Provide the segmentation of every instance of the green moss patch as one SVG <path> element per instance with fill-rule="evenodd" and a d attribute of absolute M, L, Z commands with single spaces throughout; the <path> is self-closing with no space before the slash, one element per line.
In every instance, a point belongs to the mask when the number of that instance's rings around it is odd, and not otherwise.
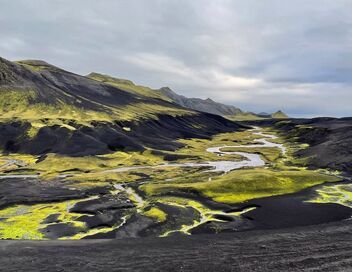
<path fill-rule="evenodd" d="M 213 179 L 202 182 L 188 183 L 167 183 L 145 184 L 140 187 L 148 196 L 162 195 L 172 191 L 194 190 L 207 197 L 209 197 L 218 202 L 227 203 L 237 203 L 246 201 L 251 199 L 291 193 L 296 192 L 309 187 L 326 182 L 338 181 L 338 178 L 322 174 L 312 171 L 305 170 L 287 171 L 275 171 L 268 169 L 248 169 L 233 171 L 226 175 L 215 177 Z"/>

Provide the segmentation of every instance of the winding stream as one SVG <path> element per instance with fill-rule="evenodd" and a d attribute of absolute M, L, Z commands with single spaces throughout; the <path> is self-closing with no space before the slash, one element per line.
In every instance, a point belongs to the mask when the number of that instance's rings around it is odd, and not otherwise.
<path fill-rule="evenodd" d="M 210 161 L 195 163 L 191 162 L 181 163 L 167 163 L 159 165 L 149 166 L 140 166 L 122 167 L 104 171 L 101 173 L 118 173 L 141 169 L 154 169 L 170 167 L 206 167 L 211 169 L 203 171 L 210 172 L 221 172 L 225 173 L 237 169 L 249 167 L 261 167 L 265 166 L 264 160 L 262 160 L 260 155 L 255 153 L 232 151 L 223 151 L 224 148 L 262 148 L 264 147 L 279 148 L 284 156 L 286 152 L 286 148 L 281 144 L 271 142 L 266 139 L 276 139 L 276 136 L 269 134 L 265 134 L 261 132 L 261 128 L 255 127 L 251 130 L 253 135 L 257 135 L 262 137 L 253 141 L 257 144 L 241 145 L 226 145 L 206 148 L 206 151 L 220 156 L 227 155 L 238 155 L 244 158 L 242 161 L 232 161 L 228 160 L 218 161 Z M 186 234 L 190 234 L 190 230 L 210 220 L 220 221 L 212 217 L 214 215 L 226 215 L 221 211 L 214 211 L 207 209 L 206 212 L 199 209 L 195 208 L 199 213 L 199 219 L 195 220 L 193 224 L 182 226 L 182 229 L 171 230 L 166 232 L 161 236 L 166 236 L 175 232 L 182 232 Z M 120 192 L 124 192 L 128 197 L 131 200 L 136 204 L 137 212 L 143 212 L 143 210 L 148 203 L 132 188 L 126 184 L 114 184 L 114 188 Z M 38 175 L 0 175 L 0 179 L 13 178 L 38 178 Z M 122 223 L 115 229 L 117 229 L 126 224 L 128 220 L 128 217 L 124 217 Z M 234 214 L 234 216 L 238 216 L 248 211 L 248 209 Z M 8 164 L 19 163 L 16 161 L 8 161 Z M 61 179 L 69 175 L 60 175 Z M 177 206 L 180 204 L 174 203 L 168 203 Z"/>
<path fill-rule="evenodd" d="M 265 138 L 276 139 L 276 136 L 262 133 L 258 127 L 254 127 L 252 130 L 254 135 L 258 135 L 264 137 L 262 138 L 253 140 L 260 144 L 246 145 L 226 145 L 215 147 L 210 147 L 206 149 L 206 151 L 212 153 L 220 155 L 239 155 L 245 158 L 243 161 L 212 161 L 197 163 L 172 163 L 153 166 L 141 166 L 123 167 L 109 170 L 104 172 L 113 172 L 117 173 L 140 169 L 153 169 L 171 167 L 211 167 L 211 170 L 205 170 L 208 172 L 222 172 L 226 173 L 233 170 L 248 167 L 261 167 L 265 166 L 265 162 L 261 158 L 259 154 L 245 152 L 229 151 L 221 151 L 225 148 L 259 148 L 266 147 L 279 148 L 284 156 L 286 152 L 286 148 L 281 144 L 270 142 Z M 229 215 L 221 211 L 213 211 L 209 209 L 205 212 L 204 209 L 198 209 L 192 206 L 194 208 L 199 212 L 199 219 L 194 221 L 192 225 L 184 225 L 181 229 L 169 230 L 160 236 L 164 237 L 176 232 L 181 232 L 189 235 L 192 229 L 210 220 L 213 221 L 222 221 L 214 218 L 213 215 Z M 128 186 L 120 184 L 113 185 L 118 191 L 124 191 L 132 201 L 136 203 L 137 211 L 142 211 L 147 204 L 147 203 L 135 190 Z M 234 216 L 239 216 L 255 208 L 247 208 L 242 211 L 231 214 Z M 166 203 L 170 205 L 185 207 L 177 203 Z"/>
<path fill-rule="evenodd" d="M 230 161 L 226 160 L 222 161 L 210 161 L 195 163 L 191 162 L 181 163 L 167 163 L 158 165 L 150 166 L 147 165 L 143 166 L 139 166 L 121 167 L 104 171 L 101 173 L 117 173 L 140 169 L 154 169 L 172 167 L 207 167 L 211 168 L 210 172 L 224 172 L 226 173 L 233 170 L 242 168 L 247 167 L 261 167 L 265 165 L 265 162 L 262 160 L 260 155 L 255 153 L 241 152 L 222 151 L 222 149 L 227 148 L 259 148 L 266 147 L 279 148 L 284 155 L 286 152 L 286 148 L 281 144 L 271 142 L 267 140 L 267 138 L 274 139 L 278 137 L 270 134 L 265 134 L 261 132 L 259 127 L 254 127 L 252 130 L 254 135 L 258 135 L 264 137 L 259 139 L 255 139 L 254 141 L 260 144 L 246 145 L 226 145 L 214 147 L 210 147 L 205 150 L 211 153 L 218 154 L 219 156 L 226 155 L 240 155 L 246 159 L 239 161 Z M 0 179 L 13 178 L 38 178 L 40 175 L 0 175 Z M 59 175 L 60 178 L 64 178 L 70 175 Z M 20 162 L 16 160 L 11 160 L 11 163 L 17 162 Z"/>
<path fill-rule="evenodd" d="M 189 162 L 187 163 L 168 163 L 152 166 L 140 166 L 122 167 L 104 171 L 105 173 L 109 173 L 113 172 L 115 173 L 126 172 L 131 170 L 142 169 L 154 169 L 170 167 L 211 167 L 211 172 L 224 172 L 226 173 L 233 170 L 242 168 L 247 167 L 261 167 L 265 165 L 265 162 L 262 160 L 260 155 L 255 153 L 240 152 L 222 151 L 222 149 L 227 148 L 261 148 L 265 147 L 278 148 L 281 150 L 282 154 L 286 154 L 286 148 L 281 144 L 270 142 L 265 138 L 275 139 L 278 137 L 273 135 L 267 134 L 263 134 L 257 126 L 252 129 L 254 135 L 258 135 L 264 137 L 259 139 L 255 139 L 254 141 L 260 144 L 246 145 L 226 145 L 214 147 L 210 147 L 205 150 L 211 153 L 218 154 L 219 156 L 226 155 L 239 155 L 245 158 L 245 160 L 239 161 L 211 161 L 196 163 Z"/>

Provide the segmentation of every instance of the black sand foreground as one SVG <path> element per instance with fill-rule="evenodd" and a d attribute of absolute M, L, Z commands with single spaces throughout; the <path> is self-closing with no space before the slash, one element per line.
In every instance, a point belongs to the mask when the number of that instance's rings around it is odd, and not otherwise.
<path fill-rule="evenodd" d="M 337 223 L 278 230 L 250 231 L 245 232 L 211 235 L 197 235 L 186 237 L 153 238 L 114 240 L 47 241 L 0 241 L 0 257 L 1 271 L 128 271 L 352 271 L 352 220 L 346 220 Z"/>

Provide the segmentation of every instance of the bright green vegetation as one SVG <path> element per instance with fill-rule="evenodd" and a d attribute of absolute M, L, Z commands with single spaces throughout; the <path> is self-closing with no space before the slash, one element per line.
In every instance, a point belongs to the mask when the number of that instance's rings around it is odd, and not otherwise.
<path fill-rule="evenodd" d="M 35 72 L 39 72 L 45 70 L 58 71 L 62 70 L 59 68 L 54 66 L 47 63 L 43 61 L 35 60 L 21 60 L 23 61 L 18 61 L 15 63 L 19 64 L 28 69 Z"/>
<path fill-rule="evenodd" d="M 14 90 L 0 89 L 0 111 L 1 119 L 10 120 L 16 119 L 28 121 L 33 124 L 33 128 L 39 128 L 45 125 L 56 124 L 62 119 L 73 120 L 77 120 L 83 123 L 89 123 L 93 120 L 104 121 L 108 121 L 112 119 L 108 113 L 86 110 L 67 104 L 62 101 L 58 101 L 54 104 L 47 104 L 36 102 L 37 96 L 37 92 L 34 90 L 22 89 L 24 90 Z M 29 136 L 33 136 L 36 132 L 29 132 Z M 42 119 L 48 119 L 52 121 L 44 121 L 47 123 L 43 123 Z"/>
<path fill-rule="evenodd" d="M 4 172 L 13 171 L 20 169 L 22 170 L 22 173 L 25 173 L 25 167 L 32 165 L 37 161 L 37 157 L 35 156 L 24 154 L 15 154 L 1 155 L 0 153 L 0 173 Z M 32 170 L 28 169 L 29 173 L 33 171 Z"/>
<path fill-rule="evenodd" d="M 92 73 L 87 76 L 90 78 L 104 83 L 109 84 L 118 88 L 129 92 L 138 94 L 153 98 L 156 98 L 171 102 L 171 99 L 164 95 L 148 87 L 136 85 L 131 81 L 130 80 L 122 79 L 96 73 Z"/>
<path fill-rule="evenodd" d="M 167 214 L 163 211 L 160 209 L 156 207 L 151 207 L 150 209 L 144 212 L 144 215 L 150 217 L 154 219 L 158 222 L 165 222 L 167 218 Z"/>
<path fill-rule="evenodd" d="M 12 117 L 10 114 L 15 111 L 26 111 L 30 104 L 36 97 L 36 92 L 32 90 L 27 89 L 19 90 L 13 90 L 1 89 L 0 92 L 0 108 L 1 118 Z"/>
<path fill-rule="evenodd" d="M 261 120 L 266 118 L 261 117 L 249 112 L 243 112 L 242 114 L 238 114 L 229 116 L 224 116 L 228 119 L 234 121 L 244 121 Z"/>
<path fill-rule="evenodd" d="M 130 120 L 153 119 L 157 119 L 159 114 L 167 114 L 172 116 L 189 115 L 196 114 L 190 111 L 170 105 L 164 105 L 152 102 L 148 103 L 144 102 L 140 102 L 118 107 L 108 106 L 97 103 L 97 107 L 102 110 L 91 110 L 70 104 L 62 100 L 56 100 L 49 104 L 39 102 L 37 90 L 31 89 L 12 89 L 0 88 L 0 119 L 4 121 L 17 120 L 28 121 L 32 126 L 26 134 L 30 137 L 34 137 L 37 133 L 39 129 L 45 126 L 56 125 L 60 125 L 74 131 L 75 128 L 67 124 L 72 120 L 75 120 L 75 123 L 90 126 L 92 121 L 107 122 L 112 122 L 115 120 Z"/>
<path fill-rule="evenodd" d="M 0 160 L 6 162 L 4 161 L 13 160 L 18 160 L 23 162 L 28 165 L 33 164 L 37 161 L 38 158 L 35 156 L 27 154 L 11 153 L 13 154 L 1 155 L 0 153 Z"/>
<path fill-rule="evenodd" d="M 74 205 L 78 201 L 65 201 L 67 202 L 48 204 L 38 204 L 30 206 L 26 205 L 19 205 L 0 210 L 0 232 L 0 238 L 5 239 L 44 239 L 43 234 L 39 231 L 48 224 L 43 224 L 44 219 L 50 215 L 59 213 L 60 215 L 58 219 L 60 222 L 69 223 L 82 230 L 86 229 L 84 223 L 74 220 L 81 215 L 77 215 L 68 212 L 68 209 Z"/>
<path fill-rule="evenodd" d="M 73 121 L 78 125 L 91 126 L 92 121 L 103 122 L 113 122 L 117 120 L 130 121 L 152 119 L 157 120 L 159 115 L 166 114 L 172 116 L 192 115 L 197 113 L 166 102 L 171 100 L 158 92 L 146 87 L 134 85 L 131 81 L 115 79 L 111 77 L 96 74 L 92 74 L 91 78 L 114 86 L 131 93 L 138 94 L 134 96 L 132 102 L 125 102 L 125 104 L 114 104 L 110 105 L 90 98 L 83 93 L 78 92 L 74 96 L 64 90 L 56 90 L 55 84 L 39 85 L 38 89 L 30 84 L 22 84 L 29 87 L 17 87 L 23 82 L 15 80 L 21 80 L 21 72 L 16 77 L 6 63 L 0 63 L 2 72 L 6 77 L 8 82 L 0 88 L 0 120 L 5 122 L 14 120 L 19 121 L 27 121 L 32 125 L 27 132 L 27 136 L 31 138 L 35 137 L 39 129 L 45 126 L 58 125 L 63 126 L 71 130 L 76 129 L 69 125 L 69 121 Z M 29 60 L 16 62 L 26 70 L 26 72 L 34 77 L 43 77 L 43 70 L 60 74 L 67 77 L 68 83 L 73 85 L 77 84 L 77 78 L 73 75 L 57 67 L 51 65 L 42 61 Z M 85 89 L 89 84 L 94 82 L 87 79 L 82 81 L 81 89 Z M 112 89 L 110 96 L 117 98 Z M 125 97 L 131 98 L 131 95 L 125 95 Z M 43 97 L 50 97 L 49 101 Z M 110 95 L 108 92 L 103 95 Z"/>
<path fill-rule="evenodd" d="M 47 125 L 62 124 L 64 120 L 74 120 L 79 124 L 90 126 L 91 121 L 111 122 L 115 120 L 129 120 L 152 119 L 157 119 L 157 114 L 167 114 L 172 116 L 189 115 L 194 114 L 193 112 L 175 107 L 149 103 L 139 103 L 118 107 L 104 107 L 106 111 L 96 111 L 80 108 L 76 106 L 67 104 L 62 101 L 58 101 L 54 104 L 48 104 L 33 102 L 37 94 L 33 91 L 8 91 L 0 90 L 1 94 L 0 101 L 0 109 L 1 119 L 10 120 L 24 120 L 35 124 L 35 127 L 41 127 Z M 30 137 L 36 134 L 34 132 L 29 132 Z M 43 119 L 47 119 L 44 123 Z"/>
<path fill-rule="evenodd" d="M 340 184 L 342 185 L 338 185 L 324 186 L 316 191 L 318 192 L 316 193 L 319 195 L 308 202 L 317 203 L 334 203 L 346 206 L 352 208 L 352 188 L 351 184 Z"/>
<path fill-rule="evenodd" d="M 271 118 L 282 119 L 287 119 L 288 117 L 287 115 L 280 110 L 276 112 L 271 115 L 273 117 Z"/>
<path fill-rule="evenodd" d="M 117 174 L 111 172 L 101 173 L 104 171 L 120 167 L 147 165 L 156 165 L 164 162 L 162 156 L 153 155 L 150 150 L 142 152 L 132 152 L 128 153 L 124 152 L 117 152 L 110 154 L 93 156 L 79 157 L 72 157 L 53 154 L 48 154 L 46 159 L 41 162 L 31 166 L 33 170 L 40 173 L 44 176 L 52 177 L 61 174 L 79 174 L 74 178 L 90 181 L 106 181 L 117 175 L 121 175 L 121 173 Z"/>
<path fill-rule="evenodd" d="M 164 114 L 175 116 L 192 115 L 198 113 L 180 107 L 170 103 L 170 99 L 158 92 L 146 87 L 134 85 L 131 81 L 117 79 L 97 74 L 91 74 L 91 80 L 68 72 L 42 61 L 32 60 L 19 61 L 12 65 L 1 59 L 0 63 L 2 74 L 6 80 L 0 89 L 0 119 L 7 121 L 27 121 L 33 125 L 28 131 L 28 137 L 35 137 L 40 127 L 51 125 L 64 125 L 66 120 L 71 120 L 78 124 L 89 126 L 93 121 L 104 122 L 113 122 L 117 120 L 133 120 L 158 119 L 159 115 Z M 101 91 L 96 91 L 97 99 L 93 99 L 84 90 L 92 87 L 97 86 Z M 58 76 L 65 78 L 62 85 L 53 83 Z M 120 92 L 121 102 L 117 102 L 119 89 L 136 95 L 125 94 Z M 104 102 L 103 96 L 112 96 L 112 104 Z M 107 84 L 117 87 L 114 94 L 114 88 L 110 87 L 108 92 L 103 90 L 108 88 Z M 82 92 L 78 91 L 71 94 L 74 88 L 81 88 Z M 52 80 L 45 80 L 49 73 Z M 30 83 L 31 78 L 37 85 Z M 13 65 L 18 68 L 14 71 Z M 102 84 L 92 81 L 97 80 Z"/>
<path fill-rule="evenodd" d="M 232 155 L 216 156 L 218 155 L 206 151 L 207 148 L 216 146 L 229 145 L 243 145 L 251 143 L 254 139 L 261 138 L 261 136 L 254 135 L 248 131 L 241 131 L 243 132 L 229 133 L 224 133 L 216 135 L 210 140 L 204 139 L 193 139 L 181 140 L 179 141 L 187 146 L 178 150 L 177 149 L 177 154 L 185 155 L 194 156 L 193 160 L 198 161 L 206 161 L 210 160 L 214 161 L 233 160 L 240 160 L 243 158 L 238 155 Z M 186 159 L 182 161 L 189 161 L 189 159 Z"/>
<path fill-rule="evenodd" d="M 143 184 L 140 188 L 144 190 L 149 196 L 162 195 L 168 192 L 178 190 L 184 191 L 191 190 L 197 191 L 204 196 L 209 197 L 218 202 L 229 203 L 237 203 L 256 198 L 285 194 L 296 192 L 308 187 L 327 182 L 339 181 L 338 178 L 306 170 L 288 171 L 282 171 L 278 172 L 267 169 L 249 169 L 247 170 L 237 170 L 225 175 L 201 182 L 187 183 L 173 183 Z"/>
<path fill-rule="evenodd" d="M 71 176 L 61 179 L 67 188 L 82 190 L 99 187 L 105 187 L 113 194 L 125 194 L 135 205 L 132 212 L 137 212 L 154 220 L 162 229 L 161 236 L 166 236 L 176 232 L 187 234 L 194 228 L 208 221 L 221 222 L 216 215 L 239 217 L 248 210 L 229 214 L 219 210 L 208 208 L 200 201 L 187 198 L 195 195 L 221 203 L 235 204 L 258 198 L 294 193 L 306 188 L 328 182 L 334 182 L 340 179 L 327 172 L 307 170 L 304 166 L 304 160 L 295 158 L 294 152 L 307 146 L 291 143 L 284 143 L 288 150 L 285 155 L 281 154 L 280 149 L 268 147 L 225 148 L 221 151 L 239 151 L 260 154 L 267 164 L 265 168 L 251 168 L 231 171 L 225 174 L 216 172 L 209 172 L 206 167 L 182 167 L 169 165 L 165 167 L 164 155 L 175 155 L 176 160 L 172 163 L 195 162 L 202 162 L 220 160 L 244 160 L 240 155 L 230 155 L 218 156 L 205 150 L 210 147 L 229 145 L 242 145 L 253 144 L 255 139 L 262 138 L 251 131 L 216 134 L 212 139 L 184 139 L 178 140 L 186 146 L 174 152 L 155 152 L 148 150 L 141 152 L 116 152 L 111 154 L 82 157 L 72 157 L 50 154 L 42 161 L 38 163 L 35 156 L 19 155 L 4 156 L 0 157 L 0 163 L 4 164 L 10 159 L 16 159 L 26 162 L 27 166 L 23 168 L 28 172 L 39 173 L 41 178 L 49 183 L 52 178 L 67 174 Z M 39 230 L 47 226 L 42 222 L 49 214 L 60 213 L 60 221 L 78 227 L 81 232 L 71 237 L 65 237 L 65 239 L 80 239 L 88 235 L 108 232 L 118 228 L 122 222 L 111 228 L 107 227 L 88 229 L 83 223 L 76 221 L 78 214 L 68 212 L 68 207 L 79 200 L 55 204 L 21 205 L 5 209 L 0 211 L 0 230 L 1 238 L 26 239 L 41 239 L 45 238 Z M 329 202 L 340 203 L 347 206 L 351 204 L 351 189 L 346 185 L 337 185 L 333 187 L 324 187 L 318 191 L 319 196 L 311 201 L 322 203 Z M 180 227 L 176 227 L 170 224 L 173 215 L 168 213 L 160 204 L 176 207 L 186 212 L 188 208 L 194 211 L 194 218 Z M 113 170 L 132 166 L 141 166 L 145 168 L 134 168 L 119 173 Z M 270 129 L 266 129 L 264 134 L 276 134 Z M 132 214 L 126 214 L 122 219 L 124 223 Z M 282 138 L 266 140 L 281 143 Z M 144 192 L 140 197 L 139 191 Z"/>

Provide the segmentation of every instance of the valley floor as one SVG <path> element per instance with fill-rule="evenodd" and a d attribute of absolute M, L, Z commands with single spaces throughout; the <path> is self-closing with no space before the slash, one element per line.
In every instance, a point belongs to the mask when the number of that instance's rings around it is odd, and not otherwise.
<path fill-rule="evenodd" d="M 11 155 L 2 157 L 0 181 L 0 238 L 5 239 L 28 239 L 27 241 L 0 240 L 0 270 L 9 271 L 252 271 L 352 271 L 352 237 L 351 180 L 336 173 L 321 169 L 312 170 L 304 167 L 305 159 L 294 157 L 295 151 L 305 149 L 304 145 L 285 141 L 268 127 L 264 132 L 258 129 L 232 133 L 219 134 L 210 139 L 182 139 L 184 147 L 168 153 L 149 150 L 143 153 L 117 153 L 87 157 L 67 157 L 51 154 L 39 160 L 28 155 Z"/>
<path fill-rule="evenodd" d="M 210 140 L 200 139 L 181 139 L 184 147 L 168 154 L 152 150 L 142 153 L 128 153 L 118 152 L 101 156 L 81 157 L 67 157 L 50 154 L 39 160 L 27 155 L 15 155 L 2 158 L 4 173 L 0 178 L 0 239 L 97 239 L 151 237 L 161 237 L 181 235 L 233 232 L 257 229 L 275 229 L 325 223 L 351 218 L 352 212 L 349 194 L 351 188 L 348 180 L 344 180 L 335 174 L 322 169 L 310 170 L 302 166 L 302 162 L 293 157 L 295 150 L 305 147 L 292 143 L 285 143 L 269 129 L 255 128 L 240 132 L 218 134 Z M 173 156 L 175 160 L 165 161 L 166 156 Z"/>
<path fill-rule="evenodd" d="M 278 230 L 250 231 L 230 234 L 183 236 L 160 238 L 109 240 L 53 241 L 0 241 L 0 256 L 1 270 L 8 271 L 102 271 L 245 271 L 352 271 L 352 227 L 351 220 L 335 223 L 305 227 Z"/>

